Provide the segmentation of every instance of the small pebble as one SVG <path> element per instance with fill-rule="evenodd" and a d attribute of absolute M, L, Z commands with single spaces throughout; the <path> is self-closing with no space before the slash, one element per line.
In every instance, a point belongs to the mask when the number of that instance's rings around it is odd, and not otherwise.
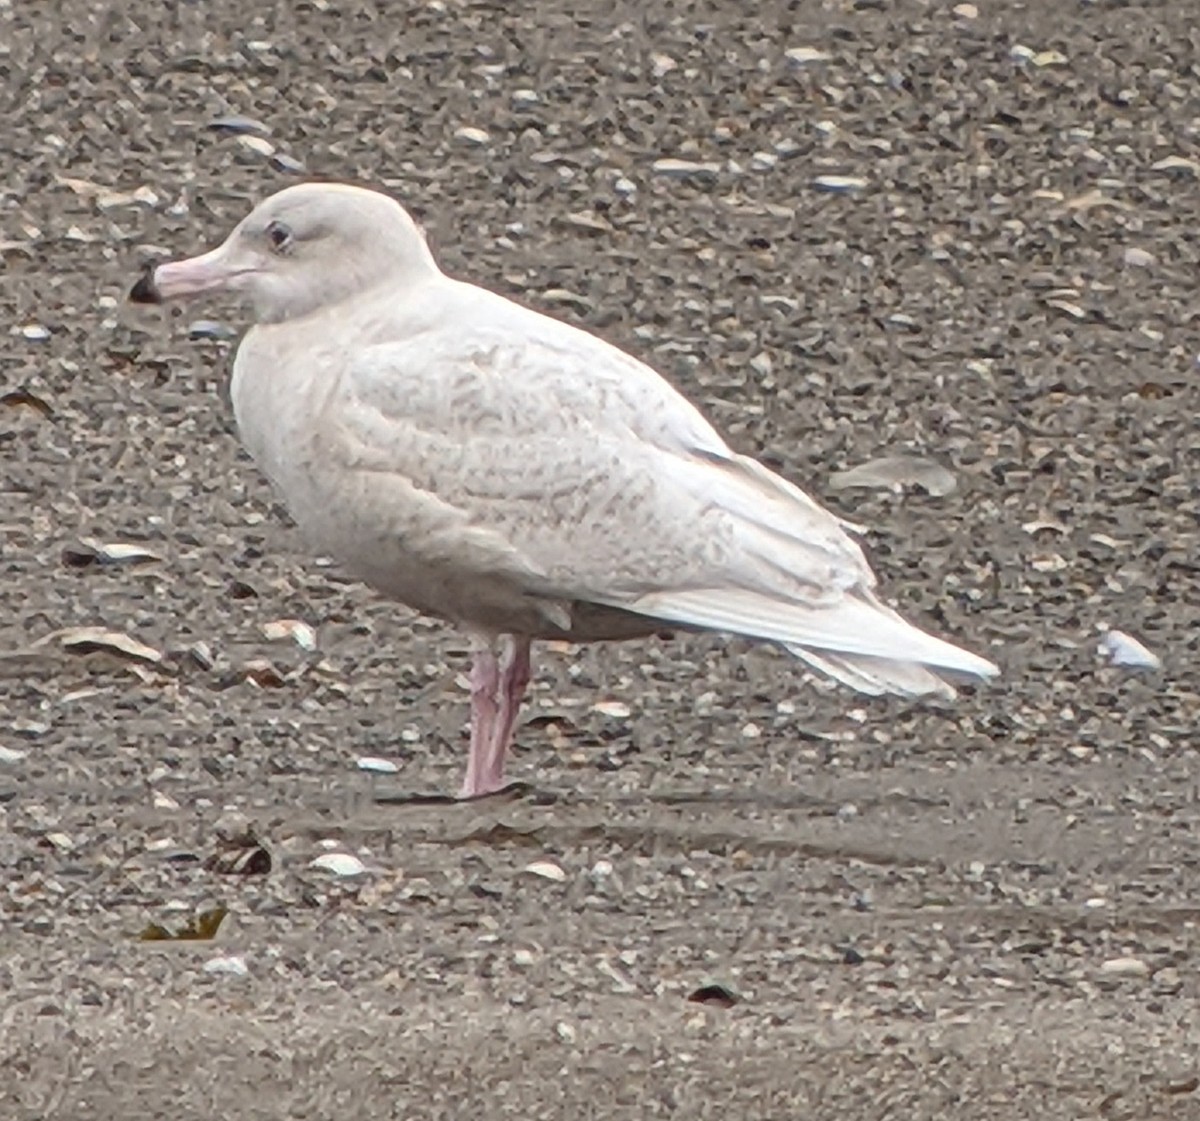
<path fill-rule="evenodd" d="M 651 57 L 652 72 L 656 78 L 660 78 L 678 68 L 678 62 L 673 58 L 667 55 L 660 53 L 653 53 Z"/>
<path fill-rule="evenodd" d="M 1148 977 L 1151 971 L 1149 965 L 1144 961 L 1138 958 L 1130 956 L 1107 959 L 1100 966 L 1100 971 L 1106 975 L 1132 977 Z"/>
<path fill-rule="evenodd" d="M 1124 264 L 1134 267 L 1147 268 L 1151 267 L 1157 263 L 1157 259 L 1153 253 L 1141 248 L 1132 246 L 1126 248 L 1124 252 Z"/>
<path fill-rule="evenodd" d="M 48 328 L 40 324 L 29 324 L 22 327 L 20 330 L 21 335 L 28 341 L 35 342 L 41 342 L 48 341 L 51 337 L 51 333 Z"/>
<path fill-rule="evenodd" d="M 482 129 L 469 126 L 462 126 L 456 130 L 454 134 L 455 138 L 471 146 L 477 147 L 487 145 L 491 139 L 489 133 Z"/>
<path fill-rule="evenodd" d="M 785 51 L 785 57 L 789 66 L 795 69 L 802 69 L 808 66 L 828 61 L 831 57 L 828 53 L 816 48 L 803 46 L 791 48 Z"/>
<path fill-rule="evenodd" d="M 203 968 L 206 973 L 217 975 L 238 976 L 247 976 L 249 972 L 248 967 L 243 957 L 239 955 L 225 955 L 212 958 L 204 964 Z"/>
<path fill-rule="evenodd" d="M 1045 67 L 1066 65 L 1069 60 L 1065 55 L 1056 50 L 1048 50 L 1034 54 L 1030 61 L 1036 67 L 1042 68 Z"/>
<path fill-rule="evenodd" d="M 261 627 L 264 635 L 269 641 L 274 641 L 290 639 L 303 650 L 314 651 L 317 646 L 317 637 L 314 628 L 306 622 L 294 619 L 279 619 L 263 623 Z"/>

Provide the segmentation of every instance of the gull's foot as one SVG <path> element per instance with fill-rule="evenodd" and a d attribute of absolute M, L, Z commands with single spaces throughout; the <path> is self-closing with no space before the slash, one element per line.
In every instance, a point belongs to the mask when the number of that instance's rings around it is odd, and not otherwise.
<path fill-rule="evenodd" d="M 516 801 L 528 796 L 536 802 L 544 802 L 544 797 L 529 782 L 514 781 L 491 791 L 453 795 L 444 793 L 402 792 L 375 795 L 374 802 L 380 805 L 451 805 L 490 802 Z"/>
<path fill-rule="evenodd" d="M 489 801 L 514 801 L 536 793 L 535 788 L 530 783 L 521 781 L 512 781 L 492 790 L 485 790 L 477 792 L 469 791 L 464 788 L 460 793 L 456 801 L 465 803 Z"/>

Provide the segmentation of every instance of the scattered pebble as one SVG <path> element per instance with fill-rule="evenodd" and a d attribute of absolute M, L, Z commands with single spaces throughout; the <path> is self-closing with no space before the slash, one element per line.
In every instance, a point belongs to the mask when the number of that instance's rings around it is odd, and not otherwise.
<path fill-rule="evenodd" d="M 486 145 L 490 142 L 490 134 L 483 129 L 470 126 L 463 126 L 455 130 L 455 138 L 471 146 L 478 147 Z"/>
<path fill-rule="evenodd" d="M 784 54 L 788 64 L 794 69 L 801 69 L 830 60 L 831 56 L 826 52 L 814 47 L 801 46 L 787 49 Z"/>
<path fill-rule="evenodd" d="M 12 765 L 18 763 L 27 757 L 27 752 L 0 745 L 0 764 Z"/>
<path fill-rule="evenodd" d="M 279 619 L 263 623 L 261 627 L 264 636 L 270 641 L 291 640 L 302 649 L 311 652 L 317 649 L 317 637 L 314 628 L 301 620 L 291 619 Z"/>
<path fill-rule="evenodd" d="M 1107 975 L 1129 977 L 1148 977 L 1151 972 L 1149 965 L 1141 959 L 1130 956 L 1125 956 L 1105 960 L 1100 966 L 1100 971 Z"/>
<path fill-rule="evenodd" d="M 1123 257 L 1125 264 L 1132 267 L 1147 268 L 1152 267 L 1158 262 L 1154 254 L 1144 249 L 1130 246 L 1125 249 Z"/>
<path fill-rule="evenodd" d="M 652 72 L 655 78 L 661 78 L 678 68 L 678 62 L 673 58 L 667 55 L 657 52 L 651 54 L 651 64 Z"/>

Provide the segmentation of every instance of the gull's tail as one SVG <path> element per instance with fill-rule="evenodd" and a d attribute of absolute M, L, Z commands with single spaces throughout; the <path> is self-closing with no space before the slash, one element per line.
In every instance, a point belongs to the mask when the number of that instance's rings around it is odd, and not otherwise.
<path fill-rule="evenodd" d="M 803 605 L 740 589 L 650 593 L 624 608 L 679 625 L 731 633 L 776 642 L 821 672 L 864 694 L 939 695 L 952 698 L 956 693 L 946 678 L 992 678 L 1000 672 L 993 663 L 919 630 L 869 593 L 850 594 L 827 605 Z"/>

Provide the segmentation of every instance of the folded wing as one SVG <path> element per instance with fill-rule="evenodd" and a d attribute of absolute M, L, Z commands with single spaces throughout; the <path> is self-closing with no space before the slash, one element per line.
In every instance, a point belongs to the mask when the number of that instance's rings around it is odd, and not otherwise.
<path fill-rule="evenodd" d="M 487 579 L 490 554 L 522 580 L 525 594 L 555 603 L 594 602 L 682 626 L 730 632 L 778 643 L 821 671 L 865 693 L 953 693 L 942 675 L 992 676 L 995 666 L 909 625 L 874 596 L 875 580 L 860 549 L 839 520 L 794 486 L 753 460 L 734 454 L 699 413 L 652 370 L 597 338 L 496 297 L 474 297 L 460 331 L 434 331 L 368 348 L 351 362 L 327 415 L 347 467 L 395 478 L 397 494 L 425 495 L 443 512 L 437 554 L 442 561 L 455 554 L 453 533 L 463 535 L 463 552 Z"/>

